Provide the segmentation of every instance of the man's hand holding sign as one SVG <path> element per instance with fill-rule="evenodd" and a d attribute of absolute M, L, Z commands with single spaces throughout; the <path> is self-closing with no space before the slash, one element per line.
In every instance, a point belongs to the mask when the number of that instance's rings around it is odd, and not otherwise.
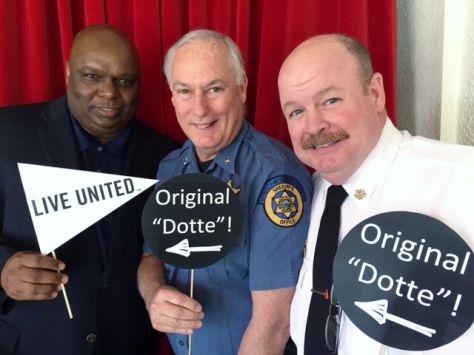
<path fill-rule="evenodd" d="M 2 274 L 2 284 L 12 297 L 18 300 L 26 301 L 31 300 L 48 300 L 56 297 L 62 286 L 68 282 L 68 276 L 60 273 L 65 269 L 65 264 L 57 259 L 34 252 L 30 251 L 23 251 L 17 253 L 6 262 L 5 269 L 9 271 Z M 26 274 L 21 271 L 25 269 L 29 270 Z"/>

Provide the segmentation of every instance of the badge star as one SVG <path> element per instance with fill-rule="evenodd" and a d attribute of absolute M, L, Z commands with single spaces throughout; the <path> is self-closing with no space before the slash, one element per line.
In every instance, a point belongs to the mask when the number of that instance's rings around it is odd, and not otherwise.
<path fill-rule="evenodd" d="M 278 213 L 283 213 L 288 218 L 290 217 L 291 213 L 296 211 L 295 205 L 295 197 L 290 197 L 285 191 L 280 198 L 275 198 L 274 200 L 278 207 L 277 208 L 275 212 Z"/>
<path fill-rule="evenodd" d="M 225 164 L 227 164 L 231 162 L 229 157 L 226 157 L 226 159 L 224 161 Z"/>
<path fill-rule="evenodd" d="M 365 198 L 366 196 L 366 191 L 363 189 L 357 189 L 355 192 L 354 197 L 355 195 L 356 199 L 361 200 Z"/>
<path fill-rule="evenodd" d="M 240 189 L 232 187 L 234 186 L 232 186 L 233 184 L 231 179 L 227 184 L 237 196 L 238 193 L 239 195 Z"/>

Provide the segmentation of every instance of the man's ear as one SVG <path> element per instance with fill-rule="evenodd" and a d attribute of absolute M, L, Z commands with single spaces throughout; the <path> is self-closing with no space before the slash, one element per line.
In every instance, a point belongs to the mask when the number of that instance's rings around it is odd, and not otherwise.
<path fill-rule="evenodd" d="M 248 81 L 247 77 L 245 74 L 242 85 L 241 84 L 239 88 L 240 90 L 240 95 L 242 103 L 245 104 L 247 95 L 247 91 Z"/>
<path fill-rule="evenodd" d="M 370 81 L 369 88 L 369 96 L 370 94 L 372 98 L 373 96 L 375 107 L 376 105 L 377 112 L 382 112 L 385 108 L 385 104 L 386 100 L 383 83 L 383 78 L 381 74 L 379 73 L 374 73 Z"/>
<path fill-rule="evenodd" d="M 174 94 L 175 93 L 171 92 L 171 101 L 174 107 L 175 107 Z"/>
<path fill-rule="evenodd" d="M 66 86 L 68 86 L 69 82 L 70 75 L 70 71 L 69 62 L 67 62 L 65 63 L 66 75 Z"/>

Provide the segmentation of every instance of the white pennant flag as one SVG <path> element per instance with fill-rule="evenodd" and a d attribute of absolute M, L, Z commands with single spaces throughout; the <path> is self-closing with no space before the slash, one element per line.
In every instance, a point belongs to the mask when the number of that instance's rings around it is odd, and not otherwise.
<path fill-rule="evenodd" d="M 155 184 L 158 180 L 85 171 L 18 163 L 20 173 L 29 209 L 40 248 L 41 253 L 46 255 L 131 199 Z"/>

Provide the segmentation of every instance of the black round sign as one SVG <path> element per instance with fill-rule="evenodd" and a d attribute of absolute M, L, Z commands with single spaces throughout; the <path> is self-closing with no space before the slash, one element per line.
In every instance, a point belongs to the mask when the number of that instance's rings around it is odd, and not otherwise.
<path fill-rule="evenodd" d="M 232 248 L 240 234 L 242 219 L 240 203 L 238 197 L 227 184 L 215 177 L 205 174 L 184 174 L 171 179 L 160 185 L 150 196 L 146 202 L 142 216 L 142 227 L 145 241 L 155 255 L 164 262 L 180 268 L 194 269 L 208 266 L 223 258 Z"/>
<path fill-rule="evenodd" d="M 421 214 L 408 212 L 392 212 L 376 215 L 365 220 L 353 228 L 341 242 L 334 261 L 334 290 L 343 310 L 355 325 L 368 336 L 385 345 L 404 350 L 421 351 L 433 349 L 452 342 L 470 328 L 474 320 L 474 259 L 471 249 L 457 233 L 438 220 Z"/>

